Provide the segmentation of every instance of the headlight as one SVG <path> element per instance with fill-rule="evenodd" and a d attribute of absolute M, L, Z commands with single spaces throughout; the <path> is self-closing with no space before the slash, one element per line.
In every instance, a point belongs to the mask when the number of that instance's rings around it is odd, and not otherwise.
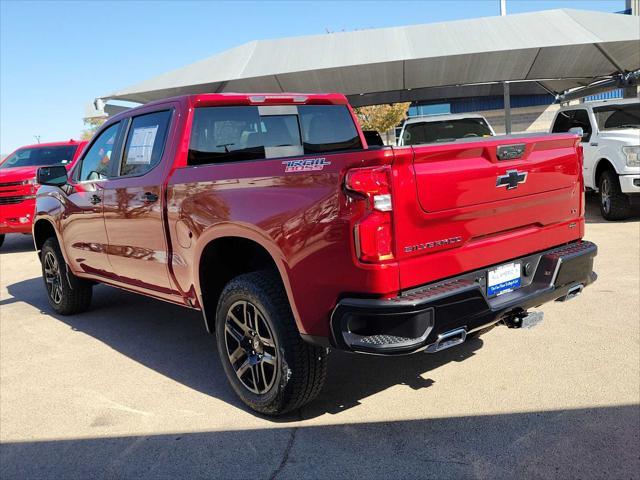
<path fill-rule="evenodd" d="M 37 183 L 35 178 L 31 178 L 23 181 L 22 184 L 30 186 L 29 192 L 32 194 L 35 194 L 37 187 Z"/>
<path fill-rule="evenodd" d="M 621 148 L 626 158 L 626 162 L 627 166 L 632 167 L 640 167 L 640 146 L 625 146 Z"/>

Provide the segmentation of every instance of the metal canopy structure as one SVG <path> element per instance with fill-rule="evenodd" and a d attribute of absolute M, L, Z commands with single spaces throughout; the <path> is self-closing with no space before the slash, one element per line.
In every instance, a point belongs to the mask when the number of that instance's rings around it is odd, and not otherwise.
<path fill-rule="evenodd" d="M 502 95 L 502 82 L 510 82 L 511 94 L 559 93 L 619 74 L 624 74 L 640 69 L 640 20 L 634 16 L 577 10 L 561 9 L 522 14 L 438 23 L 269 40 L 253 41 L 100 98 L 103 102 L 112 99 L 143 103 L 180 94 L 211 92 L 341 92 L 348 96 L 353 106 L 428 99 Z"/>

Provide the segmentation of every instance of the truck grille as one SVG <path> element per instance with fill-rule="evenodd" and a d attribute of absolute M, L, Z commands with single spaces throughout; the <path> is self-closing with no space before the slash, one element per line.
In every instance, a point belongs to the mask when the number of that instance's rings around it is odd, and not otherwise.
<path fill-rule="evenodd" d="M 22 196 L 6 196 L 4 197 L 0 196 L 0 205 L 17 204 L 30 197 Z"/>
<path fill-rule="evenodd" d="M 3 182 L 5 183 L 0 182 L 0 188 L 5 187 L 19 186 L 24 184 L 24 181 L 16 181 L 14 182 Z"/>

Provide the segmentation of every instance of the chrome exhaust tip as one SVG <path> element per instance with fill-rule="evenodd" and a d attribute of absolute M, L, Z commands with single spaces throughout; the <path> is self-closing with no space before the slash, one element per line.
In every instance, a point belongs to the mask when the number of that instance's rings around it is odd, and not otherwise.
<path fill-rule="evenodd" d="M 437 341 L 427 346 L 425 350 L 426 353 L 433 353 L 437 352 L 453 347 L 462 343 L 466 340 L 467 333 L 464 328 L 458 328 L 439 335 L 438 334 Z"/>
<path fill-rule="evenodd" d="M 555 300 L 561 302 L 565 302 L 574 298 L 580 294 L 584 288 L 584 284 L 578 284 L 569 288 L 569 289 L 566 295 Z"/>

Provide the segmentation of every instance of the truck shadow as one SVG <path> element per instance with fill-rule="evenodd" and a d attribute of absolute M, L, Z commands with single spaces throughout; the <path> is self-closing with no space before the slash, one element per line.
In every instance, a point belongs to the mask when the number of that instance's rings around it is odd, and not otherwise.
<path fill-rule="evenodd" d="M 0 255 L 4 254 L 26 252 L 30 251 L 34 251 L 35 255 L 35 250 L 32 236 L 23 234 L 6 234 L 5 240 L 3 244 L 0 248 Z"/>
<path fill-rule="evenodd" d="M 473 479 L 638 478 L 639 465 L 638 450 L 639 409 L 637 404 L 468 416 L 327 425 L 299 425 L 295 427 L 179 432 L 164 432 L 156 434 L 10 441 L 3 442 L 0 451 L 3 478 L 60 478 L 67 479 L 112 478 L 163 479 L 183 478 L 268 479 L 365 478 L 370 479 L 417 478 Z"/>
<path fill-rule="evenodd" d="M 73 316 L 54 315 L 48 304 L 40 277 L 8 285 L 9 297 L 0 301 L 0 306 L 22 301 L 36 308 L 44 315 L 51 316 L 76 331 L 89 335 L 135 361 L 193 389 L 215 397 L 240 408 L 247 409 L 236 397 L 228 383 L 219 362 L 214 336 L 206 334 L 200 313 L 135 294 L 102 285 L 95 287 L 92 307 L 88 312 Z M 329 362 L 329 371 L 324 389 L 319 398 L 302 412 L 303 418 L 312 418 L 326 413 L 338 414 L 360 404 L 361 400 L 395 385 L 401 384 L 413 389 L 427 388 L 435 382 L 423 375 L 449 362 L 460 362 L 474 355 L 474 351 L 482 347 L 482 340 L 474 338 L 457 347 L 435 355 L 419 354 L 408 356 L 388 358 L 332 352 Z M 272 420 L 278 422 L 299 421 L 300 413 L 293 414 Z"/>

